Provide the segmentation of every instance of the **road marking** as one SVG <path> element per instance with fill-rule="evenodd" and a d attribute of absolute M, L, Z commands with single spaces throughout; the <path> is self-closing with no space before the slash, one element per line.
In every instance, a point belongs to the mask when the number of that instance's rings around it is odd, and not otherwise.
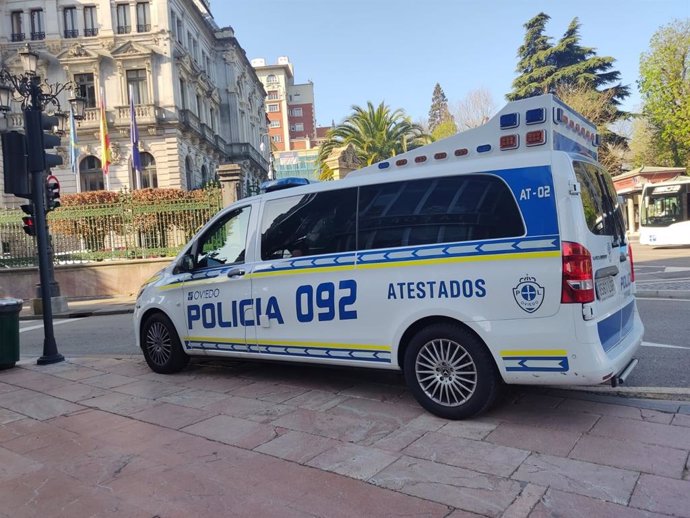
<path fill-rule="evenodd" d="M 662 344 L 650 342 L 647 342 L 643 341 L 641 345 L 647 347 L 665 348 L 676 349 L 681 349 L 690 350 L 690 347 L 686 347 L 666 344 Z"/>
<path fill-rule="evenodd" d="M 64 324 L 74 322 L 81 320 L 86 317 L 82 317 L 78 318 L 74 318 L 59 320 L 53 322 L 53 326 L 61 325 Z M 43 324 L 39 324 L 41 325 L 37 325 L 21 328 L 20 328 L 19 332 L 22 333 L 24 332 L 38 329 L 43 328 Z"/>
<path fill-rule="evenodd" d="M 636 283 L 671 283 L 677 281 L 685 281 L 690 280 L 690 277 L 686 277 L 684 278 L 672 278 L 664 279 L 666 278 L 650 279 L 645 279 L 637 280 Z"/>

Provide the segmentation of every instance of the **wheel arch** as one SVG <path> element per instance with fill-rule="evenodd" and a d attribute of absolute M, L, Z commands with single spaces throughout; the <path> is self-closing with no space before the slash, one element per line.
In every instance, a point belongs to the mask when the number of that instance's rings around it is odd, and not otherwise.
<path fill-rule="evenodd" d="M 398 365 L 401 369 L 404 369 L 404 362 L 405 352 L 413 336 L 418 333 L 421 329 L 430 325 L 442 323 L 456 325 L 467 331 L 476 337 L 483 345 L 489 353 L 499 371 L 494 356 L 484 340 L 473 328 L 462 321 L 452 317 L 439 315 L 427 316 L 419 319 L 409 325 L 402 335 L 398 345 L 397 357 Z"/>
<path fill-rule="evenodd" d="M 164 310 L 159 307 L 151 307 L 143 312 L 139 319 L 139 323 L 136 330 L 137 334 L 137 341 L 141 350 L 143 350 L 143 342 L 141 334 L 143 325 L 149 317 L 155 314 L 160 314 L 164 316 L 169 319 L 178 335 L 178 339 L 182 340 L 182 336 L 179 331 L 173 319 Z"/>

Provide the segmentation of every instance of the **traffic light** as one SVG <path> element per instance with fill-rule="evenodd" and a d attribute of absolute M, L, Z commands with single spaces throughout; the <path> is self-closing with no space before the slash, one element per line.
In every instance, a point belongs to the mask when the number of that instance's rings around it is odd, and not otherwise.
<path fill-rule="evenodd" d="M 50 149 L 60 145 L 61 141 L 60 137 L 49 133 L 44 133 L 44 130 L 52 131 L 54 127 L 58 126 L 58 121 L 57 117 L 45 115 L 40 110 L 26 110 L 24 114 L 26 133 L 28 166 L 29 172 L 42 172 L 53 167 L 61 165 L 63 162 L 61 157 L 55 154 L 45 152 L 45 149 Z"/>
<path fill-rule="evenodd" d="M 27 166 L 27 150 L 26 139 L 24 135 L 15 131 L 2 134 L 3 172 L 4 170 L 4 192 L 7 194 L 13 194 L 18 197 L 31 198 L 31 184 Z"/>
<path fill-rule="evenodd" d="M 46 211 L 50 211 L 60 207 L 60 184 L 56 176 L 52 175 L 49 175 L 46 180 Z"/>
<path fill-rule="evenodd" d="M 25 233 L 31 236 L 36 236 L 36 227 L 35 223 L 33 205 L 29 204 L 25 204 L 20 206 L 21 210 L 28 215 L 22 217 L 23 225 L 23 229 Z"/>

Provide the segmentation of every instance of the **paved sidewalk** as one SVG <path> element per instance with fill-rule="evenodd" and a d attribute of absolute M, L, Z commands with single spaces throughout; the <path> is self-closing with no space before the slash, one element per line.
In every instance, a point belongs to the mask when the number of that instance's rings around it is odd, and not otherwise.
<path fill-rule="evenodd" d="M 88 299 L 68 299 L 68 312 L 64 313 L 55 314 L 53 318 L 75 318 L 89 316 L 107 315 L 129 313 L 133 313 L 134 307 L 136 300 L 134 296 L 120 296 L 115 297 Z M 37 320 L 42 319 L 42 315 L 34 315 L 30 301 L 24 301 L 24 305 L 20 314 L 20 320 Z"/>
<path fill-rule="evenodd" d="M 194 362 L 181 374 L 164 376 L 151 373 L 141 357 L 124 358 L 81 358 L 42 368 L 27 360 L 0 375 L 0 517 L 67 516 L 187 517 L 192 516 L 420 516 L 461 518 L 475 515 L 515 517 L 690 516 L 690 403 L 640 401 L 541 391 L 514 392 L 486 416 L 469 421 L 451 422 L 431 416 L 413 401 L 398 374 L 238 362 Z"/>

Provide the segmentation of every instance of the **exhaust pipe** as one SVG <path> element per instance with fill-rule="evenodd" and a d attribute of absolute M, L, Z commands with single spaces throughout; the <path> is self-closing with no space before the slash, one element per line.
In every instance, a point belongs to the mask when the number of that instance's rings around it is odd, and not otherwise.
<path fill-rule="evenodd" d="M 616 387 L 624 384 L 626 380 L 640 361 L 636 358 L 632 358 L 625 368 L 617 375 L 611 378 L 611 386 L 615 388 Z"/>

